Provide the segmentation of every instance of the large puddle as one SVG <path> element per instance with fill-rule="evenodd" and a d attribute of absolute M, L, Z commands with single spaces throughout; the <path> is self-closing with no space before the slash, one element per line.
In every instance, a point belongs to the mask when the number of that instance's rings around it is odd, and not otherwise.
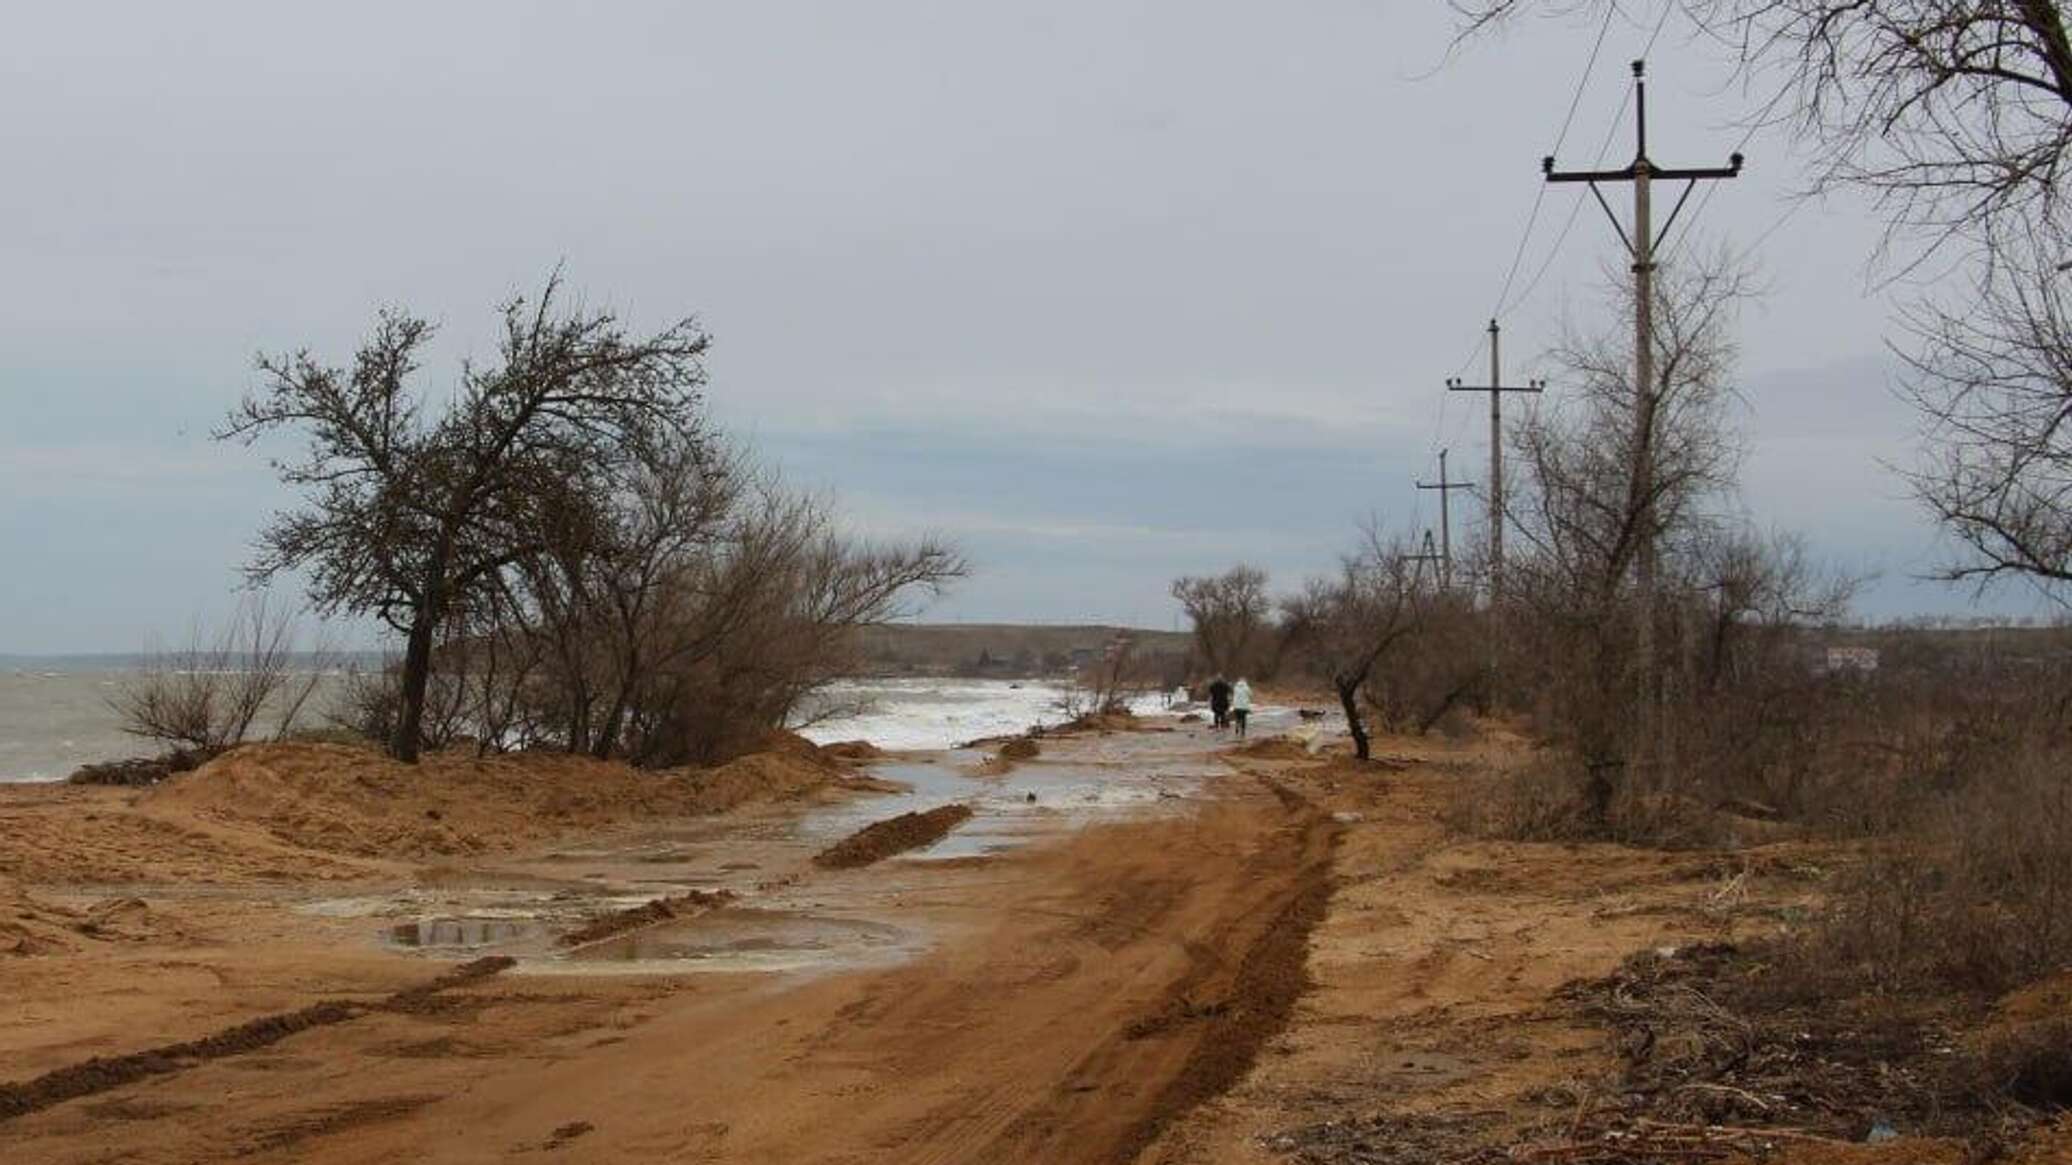
<path fill-rule="evenodd" d="M 661 973 L 793 971 L 881 964 L 910 958 L 928 946 L 927 923 L 898 905 L 898 895 L 928 863 L 982 857 L 1101 821 L 1184 810 L 1208 779 L 1229 770 L 1204 752 L 1217 742 L 1206 730 L 1185 725 L 1172 732 L 1125 733 L 1044 743 L 1047 755 L 988 776 L 988 751 L 962 750 L 871 764 L 870 775 L 905 785 L 907 792 L 850 798 L 798 812 L 783 807 L 737 818 L 659 823 L 642 834 L 560 850 L 513 871 L 476 870 L 401 894 L 309 904 L 310 913 L 379 919 L 385 945 L 436 959 L 508 953 L 532 973 Z M 953 803 L 969 804 L 975 815 L 936 843 L 879 864 L 905 863 L 909 877 L 783 875 L 784 870 L 806 870 L 809 856 L 873 822 Z M 732 891 L 738 900 L 566 950 L 555 940 L 593 918 L 693 889 Z"/>

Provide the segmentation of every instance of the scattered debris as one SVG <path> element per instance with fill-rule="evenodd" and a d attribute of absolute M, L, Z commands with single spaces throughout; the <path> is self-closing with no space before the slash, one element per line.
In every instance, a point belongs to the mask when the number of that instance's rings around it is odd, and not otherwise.
<path fill-rule="evenodd" d="M 1492 1141 L 1489 1114 L 1409 1114 L 1385 1113 L 1362 1118 L 1325 1122 L 1266 1136 L 1265 1147 L 1288 1156 L 1300 1165 L 1427 1165 L 1436 1161 L 1451 1165 L 1491 1165 L 1511 1159 Z"/>
<path fill-rule="evenodd" d="M 1642 952 L 1603 980 L 1571 984 L 1558 997 L 1609 1032 L 1622 1063 L 1614 1100 L 1591 1112 L 1600 1141 L 1615 1134 L 1673 1146 L 1714 1145 L 1746 1152 L 1755 1139 L 1864 1142 L 1881 1126 L 1929 1136 L 1979 1136 L 2040 1119 L 2072 1097 L 1991 1096 L 1981 1083 L 1990 1073 L 1957 1032 L 1978 1027 L 1980 1000 L 1837 999 L 1832 993 L 1795 993 L 1776 981 L 1779 972 L 1762 950 L 1744 950 L 1727 943 L 1697 943 Z"/>
<path fill-rule="evenodd" d="M 191 749 L 176 749 L 162 756 L 150 758 L 134 758 L 89 764 L 77 768 L 67 779 L 69 784 L 124 787 L 148 787 L 159 783 L 175 775 L 193 770 L 213 759 L 226 750 L 219 748 L 195 748 Z"/>

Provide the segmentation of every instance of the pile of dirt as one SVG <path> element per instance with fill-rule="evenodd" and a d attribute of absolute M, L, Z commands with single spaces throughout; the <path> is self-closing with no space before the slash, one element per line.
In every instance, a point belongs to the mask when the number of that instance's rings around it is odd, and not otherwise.
<path fill-rule="evenodd" d="M 815 856 L 814 862 L 824 868 L 841 869 L 865 866 L 902 852 L 932 844 L 974 814 L 970 806 L 959 803 L 942 806 L 925 812 L 910 812 L 869 825 Z"/>
<path fill-rule="evenodd" d="M 560 936 L 556 944 L 565 947 L 577 947 L 632 930 L 692 915 L 734 901 L 737 896 L 730 891 L 708 892 L 693 890 L 677 896 L 654 899 L 642 905 L 602 915 L 581 927 Z"/>
<path fill-rule="evenodd" d="M 880 759 L 886 755 L 884 751 L 867 741 L 860 740 L 841 741 L 819 746 L 819 755 L 828 759 L 848 763 L 857 763 Z"/>
<path fill-rule="evenodd" d="M 683 770 L 671 776 L 689 790 L 686 806 L 691 813 L 718 813 L 746 804 L 793 799 L 836 784 L 848 784 L 841 768 L 822 757 L 816 752 L 809 754 L 792 751 L 752 753 L 708 770 Z"/>
<path fill-rule="evenodd" d="M 1276 736 L 1238 746 L 1230 751 L 1237 755 L 1253 759 L 1274 760 L 1296 760 L 1307 759 L 1312 755 L 1303 743 L 1284 736 Z"/>
<path fill-rule="evenodd" d="M 823 748 L 796 732 L 786 729 L 779 728 L 767 731 L 743 754 L 772 753 L 815 761 L 827 759 Z"/>
<path fill-rule="evenodd" d="M 505 851 L 573 832 L 644 818 L 716 813 L 750 802 L 794 797 L 839 781 L 842 772 L 801 739 L 783 751 L 753 754 L 711 769 L 655 773 L 563 753 L 529 753 L 479 757 L 464 749 L 429 755 L 412 767 L 363 749 L 324 744 L 269 744 L 245 746 L 145 793 L 143 805 L 153 810 L 191 814 L 208 822 L 253 827 L 296 847 L 351 855 L 411 859 Z"/>
<path fill-rule="evenodd" d="M 1066 735 L 1082 733 L 1103 733 L 1135 730 L 1144 726 L 1135 714 L 1124 708 L 1115 708 L 1106 711 L 1082 713 L 1070 721 L 1041 730 L 1047 734 Z"/>
<path fill-rule="evenodd" d="M 1025 736 L 1011 739 L 998 750 L 1001 758 L 1014 761 L 1032 760 L 1040 756 L 1041 748 L 1035 739 Z"/>
<path fill-rule="evenodd" d="M 179 928 L 140 899 L 129 897 L 106 899 L 80 911 L 37 900 L 13 880 L 0 875 L 0 956 L 28 956 L 73 953 L 93 943 L 145 941 L 179 936 Z"/>

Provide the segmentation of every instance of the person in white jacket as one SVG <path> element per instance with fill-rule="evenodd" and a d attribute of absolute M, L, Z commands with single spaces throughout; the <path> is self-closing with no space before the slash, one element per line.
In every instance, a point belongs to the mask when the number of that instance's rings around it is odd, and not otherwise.
<path fill-rule="evenodd" d="M 1252 694 L 1248 681 L 1241 677 L 1236 683 L 1232 693 L 1231 716 L 1234 723 L 1236 737 L 1243 738 L 1247 733 L 1247 722 L 1252 703 Z"/>

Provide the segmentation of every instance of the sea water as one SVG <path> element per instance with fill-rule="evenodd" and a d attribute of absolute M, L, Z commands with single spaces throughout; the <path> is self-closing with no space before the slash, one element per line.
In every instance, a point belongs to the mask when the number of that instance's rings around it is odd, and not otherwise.
<path fill-rule="evenodd" d="M 135 656 L 0 658 L 0 782 L 60 781 L 82 765 L 164 752 L 159 743 L 126 734 L 111 701 L 144 676 Z M 337 672 L 325 672 L 298 725 L 323 724 L 339 678 Z M 259 727 L 271 733 L 273 723 L 263 715 Z"/>
<path fill-rule="evenodd" d="M 1058 724 L 1070 718 L 1068 686 L 1053 681 L 937 678 L 843 679 L 811 697 L 801 710 L 801 734 L 819 743 L 861 739 L 887 750 L 943 750 L 977 739 L 1022 733 L 1035 726 Z M 0 782 L 61 780 L 80 765 L 155 752 L 155 744 L 125 734 L 109 700 L 140 675 L 133 660 L 56 659 L 0 663 Z M 1156 694 L 1132 701 L 1139 713 L 1163 712 L 1163 700 Z M 321 692 L 303 722 L 322 723 L 327 702 Z"/>

